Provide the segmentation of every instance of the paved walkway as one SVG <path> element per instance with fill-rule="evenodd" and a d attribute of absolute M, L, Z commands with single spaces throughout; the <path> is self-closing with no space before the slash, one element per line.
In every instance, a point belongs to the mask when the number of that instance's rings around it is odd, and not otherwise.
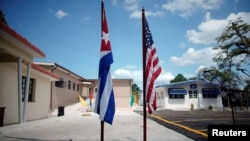
<path fill-rule="evenodd" d="M 100 141 L 100 122 L 99 118 L 97 114 L 92 112 L 87 112 L 79 103 L 68 107 L 64 108 L 64 116 L 57 117 L 57 110 L 52 113 L 48 119 L 45 119 L 27 122 L 22 124 L 18 124 L 6 126 L 0 128 L 0 141 L 28 141 L 32 140 L 37 141 L 78 141 Z M 143 141 L 143 117 L 135 112 L 131 109 L 116 108 L 116 114 L 114 118 L 113 125 L 110 125 L 106 123 L 104 125 L 104 140 L 109 141 Z M 147 118 L 147 140 L 150 141 L 191 141 L 193 140 L 185 136 L 163 126 Z"/>

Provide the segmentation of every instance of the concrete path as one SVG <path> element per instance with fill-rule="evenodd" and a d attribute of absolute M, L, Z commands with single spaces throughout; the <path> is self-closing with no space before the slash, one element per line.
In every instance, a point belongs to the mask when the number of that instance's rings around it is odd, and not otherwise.
<path fill-rule="evenodd" d="M 57 110 L 52 113 L 48 119 L 37 120 L 35 121 L 30 121 L 22 124 L 18 124 L 5 126 L 0 128 L 0 141 L 28 141 L 32 140 L 37 141 L 94 141 L 100 141 L 100 122 L 99 118 L 97 114 L 92 112 L 87 112 L 86 109 L 82 108 L 80 103 L 67 107 L 63 110 L 65 111 L 64 116 L 57 117 Z M 106 123 L 104 125 L 104 141 L 143 141 L 143 117 L 135 112 L 131 109 L 127 108 L 128 109 L 117 108 L 113 123 L 113 126 Z M 191 141 L 193 140 L 185 136 L 163 126 L 147 118 L 147 141 Z"/>

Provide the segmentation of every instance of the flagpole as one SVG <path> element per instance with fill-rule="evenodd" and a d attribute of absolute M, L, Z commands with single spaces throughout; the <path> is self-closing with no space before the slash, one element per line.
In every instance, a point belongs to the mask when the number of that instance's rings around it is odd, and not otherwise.
<path fill-rule="evenodd" d="M 146 92 L 145 88 L 146 84 L 145 75 L 146 57 L 145 56 L 146 52 L 145 41 L 145 17 L 144 8 L 142 8 L 142 58 L 143 62 L 142 60 L 143 64 L 143 126 L 144 124 L 143 129 L 143 141 L 146 141 L 147 139 L 147 126 L 146 115 L 147 117 L 146 110 Z"/>
<path fill-rule="evenodd" d="M 101 121 L 101 141 L 104 141 L 104 121 Z"/>
<path fill-rule="evenodd" d="M 103 28 L 102 23 L 103 25 L 103 16 L 104 4 L 103 0 L 101 2 L 101 37 L 102 39 L 102 34 Z M 104 141 L 104 122 L 105 121 L 101 120 L 101 132 L 100 137 L 101 135 L 101 141 Z"/>

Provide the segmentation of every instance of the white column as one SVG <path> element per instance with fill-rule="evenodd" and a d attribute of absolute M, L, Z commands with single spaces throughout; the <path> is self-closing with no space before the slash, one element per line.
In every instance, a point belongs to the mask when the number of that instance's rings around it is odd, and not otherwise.
<path fill-rule="evenodd" d="M 31 63 L 29 62 L 28 61 L 27 68 L 26 83 L 25 91 L 24 102 L 23 117 L 23 122 L 26 122 L 27 118 L 27 114 L 28 100 L 29 89 L 30 81 L 30 77 L 31 67 Z"/>
<path fill-rule="evenodd" d="M 18 115 L 19 123 L 22 123 L 23 122 L 22 117 L 22 59 L 20 58 L 18 58 L 18 73 L 17 71 L 18 75 L 17 73 L 18 79 Z"/>

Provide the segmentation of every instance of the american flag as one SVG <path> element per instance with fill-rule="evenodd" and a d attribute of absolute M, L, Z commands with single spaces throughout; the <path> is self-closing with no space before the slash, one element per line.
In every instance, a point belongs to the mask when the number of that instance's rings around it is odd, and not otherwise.
<path fill-rule="evenodd" d="M 95 107 L 94 112 L 98 114 L 99 114 L 99 119 L 106 122 L 110 124 L 112 124 L 115 112 L 115 102 L 113 88 L 112 80 L 110 72 L 110 66 L 113 62 L 110 40 L 109 39 L 109 35 L 106 17 L 104 7 L 103 7 L 102 8 L 102 12 L 103 16 L 102 21 L 102 32 L 101 49 L 99 67 L 99 71 L 98 75 L 99 79 L 99 84 L 96 98 L 95 103 Z M 102 1 L 102 7 L 103 3 Z"/>
<path fill-rule="evenodd" d="M 156 98 L 155 85 L 155 81 L 160 74 L 161 72 L 161 67 L 159 63 L 159 60 L 157 55 L 156 50 L 152 36 L 145 16 L 144 28 L 145 34 L 144 32 L 145 40 L 145 46 L 143 47 L 146 47 L 146 53 L 145 75 L 146 79 L 145 77 L 146 84 L 145 88 L 146 96 L 146 101 L 148 105 L 148 110 L 149 114 L 150 114 L 157 109 Z"/>

